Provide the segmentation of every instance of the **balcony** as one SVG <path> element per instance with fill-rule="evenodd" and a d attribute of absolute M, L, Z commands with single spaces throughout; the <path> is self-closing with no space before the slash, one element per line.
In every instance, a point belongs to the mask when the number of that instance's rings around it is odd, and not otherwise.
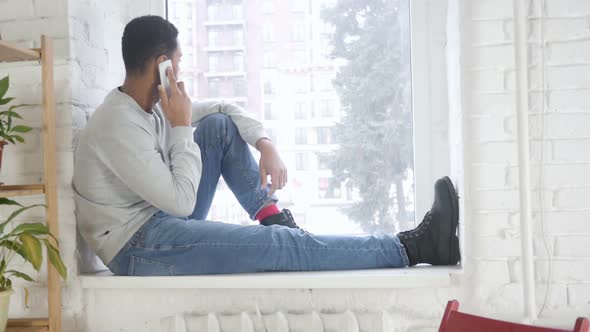
<path fill-rule="evenodd" d="M 240 71 L 212 71 L 204 72 L 204 76 L 208 78 L 215 77 L 244 77 L 246 76 L 246 72 L 242 70 Z"/>
<path fill-rule="evenodd" d="M 245 46 L 241 43 L 239 44 L 222 45 L 216 44 L 212 45 L 208 45 L 204 48 L 206 52 L 215 52 L 236 51 L 243 51 L 245 50 Z"/>
<path fill-rule="evenodd" d="M 242 18 L 237 19 L 233 19 L 229 18 L 231 19 L 212 19 L 214 20 L 209 19 L 203 23 L 206 27 L 213 26 L 219 27 L 222 26 L 242 26 L 245 24 L 245 20 L 241 19 Z"/>

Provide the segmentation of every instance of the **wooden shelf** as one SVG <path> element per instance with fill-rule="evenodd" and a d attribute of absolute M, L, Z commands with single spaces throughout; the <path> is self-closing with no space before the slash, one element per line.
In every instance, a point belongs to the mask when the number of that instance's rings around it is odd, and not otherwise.
<path fill-rule="evenodd" d="M 48 332 L 49 328 L 46 326 L 33 326 L 31 327 L 8 327 L 6 328 L 6 332 Z"/>
<path fill-rule="evenodd" d="M 27 61 L 40 60 L 41 56 L 39 51 L 20 47 L 16 45 L 0 40 L 0 62 L 8 62 Z"/>
<path fill-rule="evenodd" d="M 31 319 L 9 319 L 8 322 L 6 332 L 45 332 L 49 331 L 49 320 L 46 318 L 35 318 Z"/>
<path fill-rule="evenodd" d="M 0 186 L 0 197 L 7 197 L 26 196 L 39 195 L 45 193 L 45 186 L 42 184 L 36 184 L 32 185 L 4 185 Z"/>
<path fill-rule="evenodd" d="M 7 197 L 37 195 L 44 194 L 46 209 L 47 226 L 50 232 L 57 237 L 59 233 L 58 212 L 58 197 L 56 147 L 57 143 L 56 136 L 56 107 L 54 73 L 54 52 L 53 41 L 45 35 L 41 35 L 41 49 L 31 49 L 20 47 L 4 41 L 0 41 L 0 62 L 31 61 L 40 61 L 42 91 L 41 96 L 43 106 L 42 119 L 43 172 L 44 176 L 43 184 L 23 185 L 14 185 L 0 186 L 0 197 Z M 48 294 L 47 298 L 48 308 L 48 318 L 39 319 L 9 320 L 7 332 L 61 332 L 62 328 L 61 311 L 62 304 L 61 295 L 60 277 L 56 269 L 47 264 L 47 276 Z M 55 246 L 57 239 L 48 238 Z"/>

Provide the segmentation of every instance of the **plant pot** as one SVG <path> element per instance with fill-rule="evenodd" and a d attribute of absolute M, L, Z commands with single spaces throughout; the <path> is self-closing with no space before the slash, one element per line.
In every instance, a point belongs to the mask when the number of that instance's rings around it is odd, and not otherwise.
<path fill-rule="evenodd" d="M 2 166 L 2 162 L 3 150 L 4 146 L 8 144 L 8 142 L 6 141 L 0 141 L 0 170 Z"/>
<path fill-rule="evenodd" d="M 0 291 L 0 332 L 5 332 L 8 316 L 9 306 L 10 302 L 10 298 L 13 292 L 12 288 L 6 290 Z"/>

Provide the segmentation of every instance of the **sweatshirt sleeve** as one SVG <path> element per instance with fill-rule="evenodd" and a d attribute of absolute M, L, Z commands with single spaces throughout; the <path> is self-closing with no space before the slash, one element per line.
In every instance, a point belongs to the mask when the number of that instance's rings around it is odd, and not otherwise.
<path fill-rule="evenodd" d="M 268 138 L 261 122 L 255 119 L 239 106 L 229 103 L 214 101 L 208 102 L 193 102 L 192 107 L 192 121 L 193 125 L 209 114 L 218 113 L 223 113 L 230 117 L 238 129 L 241 137 L 251 146 L 255 147 L 258 140 L 262 138 Z"/>
<path fill-rule="evenodd" d="M 158 209 L 175 216 L 185 217 L 191 214 L 196 202 L 196 195 L 201 175 L 202 167 L 199 147 L 193 140 L 191 127 L 178 127 L 172 128 L 169 138 L 168 149 L 170 160 L 170 166 L 166 165 L 156 147 L 154 137 L 144 128 L 137 124 L 131 123 L 113 129 L 101 138 L 99 152 L 101 159 L 110 170 L 135 193 Z"/>

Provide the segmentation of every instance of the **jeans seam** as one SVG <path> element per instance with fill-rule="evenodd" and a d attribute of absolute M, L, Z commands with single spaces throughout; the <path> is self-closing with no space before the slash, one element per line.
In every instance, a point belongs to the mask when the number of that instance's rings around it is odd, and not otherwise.
<path fill-rule="evenodd" d="M 174 265 L 172 264 L 165 263 L 154 260 L 141 257 L 133 255 L 130 255 L 129 258 L 130 262 L 127 275 L 133 275 L 135 264 L 136 261 L 142 261 L 147 264 L 152 264 L 157 265 L 163 268 L 168 271 L 169 275 L 175 275 L 174 269 Z"/>
<path fill-rule="evenodd" d="M 245 181 L 249 186 L 254 193 L 256 198 L 259 203 L 256 205 L 255 209 L 251 209 L 251 211 L 247 211 L 251 219 L 254 220 L 257 212 L 259 212 L 262 207 L 268 200 L 267 198 L 265 201 L 265 197 L 261 195 L 261 192 L 259 188 L 257 188 L 256 184 L 252 182 L 250 178 L 245 174 L 247 172 L 243 169 L 240 173 L 240 175 Z M 230 156 L 232 164 L 239 169 L 242 169 L 239 158 L 236 155 L 233 150 L 230 149 L 228 152 Z"/>
<path fill-rule="evenodd" d="M 404 245 L 400 242 L 399 245 L 395 246 L 397 247 L 399 256 L 401 257 L 403 262 L 406 266 L 409 265 L 409 259 Z"/>
<path fill-rule="evenodd" d="M 336 250 L 359 251 L 378 251 L 385 252 L 382 248 L 377 247 L 371 248 L 355 248 L 333 247 L 315 247 L 303 246 L 284 244 L 260 243 L 243 243 L 237 244 L 218 242 L 213 243 L 199 243 L 186 245 L 172 246 L 165 246 L 147 247 L 140 245 L 133 246 L 136 248 L 155 251 L 159 250 L 163 250 L 184 249 L 196 247 L 216 246 L 239 247 L 248 246 L 253 247 L 257 246 L 262 247 L 282 247 L 295 248 L 307 250 Z"/>

